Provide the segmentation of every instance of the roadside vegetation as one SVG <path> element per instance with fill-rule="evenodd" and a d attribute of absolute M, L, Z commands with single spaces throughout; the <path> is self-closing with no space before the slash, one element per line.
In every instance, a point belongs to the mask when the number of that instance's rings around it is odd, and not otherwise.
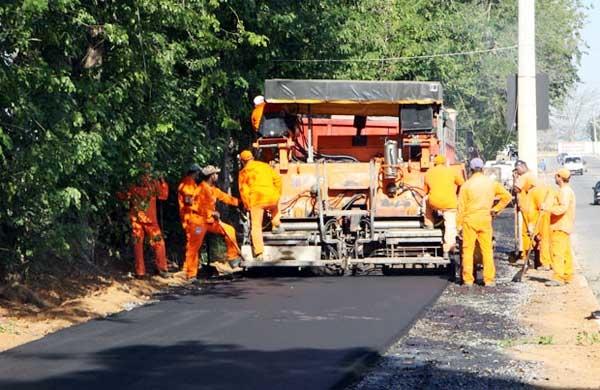
<path fill-rule="evenodd" d="M 401 0 L 309 0 L 301 1 L 203 0 L 175 1 L 27 0 L 0 4 L 0 279 L 21 283 L 39 275 L 85 269 L 94 274 L 110 265 L 130 263 L 128 252 L 129 229 L 126 218 L 126 207 L 114 196 L 136 177 L 144 163 L 151 163 L 155 174 L 166 177 L 171 187 L 171 196 L 159 211 L 171 259 L 181 256 L 183 236 L 178 219 L 174 192 L 185 167 L 192 162 L 217 164 L 232 173 L 235 153 L 251 141 L 249 118 L 252 97 L 260 93 L 265 78 L 331 78 L 401 80 L 440 80 L 444 86 L 447 105 L 459 110 L 459 141 L 467 130 L 474 131 L 476 144 L 488 155 L 516 137 L 504 127 L 504 89 L 507 76 L 516 72 L 517 3 L 493 0 L 428 2 Z M 580 34 L 585 10 L 579 1 L 539 0 L 538 5 L 538 69 L 550 75 L 552 100 L 558 102 L 574 83 L 582 45 Z M 224 175 L 223 187 L 231 187 L 231 178 Z"/>

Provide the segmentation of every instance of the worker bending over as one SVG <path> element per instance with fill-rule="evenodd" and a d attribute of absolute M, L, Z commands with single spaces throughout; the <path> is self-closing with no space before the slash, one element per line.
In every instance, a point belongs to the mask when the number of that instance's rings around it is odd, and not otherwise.
<path fill-rule="evenodd" d="M 569 183 L 570 179 L 570 171 L 564 168 L 558 170 L 555 176 L 555 181 L 559 188 L 557 196 L 553 197 L 543 206 L 543 210 L 548 210 L 550 214 L 550 220 L 551 240 L 550 245 L 552 257 L 553 279 L 545 284 L 548 286 L 559 286 L 565 283 L 571 282 L 574 274 L 573 259 L 570 236 L 574 227 L 576 199 L 575 194 Z"/>
<path fill-rule="evenodd" d="M 472 286 L 474 282 L 473 269 L 473 258 L 476 242 L 479 242 L 482 255 L 484 286 L 495 286 L 495 268 L 492 241 L 493 234 L 492 219 L 508 205 L 512 198 L 510 193 L 499 183 L 482 174 L 484 163 L 480 158 L 474 158 L 470 163 L 470 167 L 473 173 L 460 189 L 458 199 L 458 212 L 457 219 L 458 229 L 462 231 L 463 242 L 462 247 L 462 277 L 464 285 Z M 494 205 L 496 198 L 499 198 L 498 204 Z"/>
<path fill-rule="evenodd" d="M 192 237 L 195 228 L 192 228 L 193 220 L 199 216 L 199 203 L 196 201 L 201 177 L 201 169 L 199 165 L 194 163 L 189 168 L 185 176 L 181 181 L 178 187 L 178 197 L 179 215 L 186 238 L 186 247 L 185 252 L 187 255 Z M 197 271 L 189 272 L 187 268 L 189 264 L 186 256 L 182 270 L 188 277 L 192 278 L 196 277 Z"/>
<path fill-rule="evenodd" d="M 140 176 L 137 183 L 131 186 L 126 193 L 118 193 L 120 199 L 128 202 L 130 209 L 129 216 L 132 229 L 133 244 L 135 263 L 135 276 L 140 279 L 145 277 L 144 246 L 144 239 L 147 235 L 149 244 L 153 248 L 155 255 L 155 262 L 158 274 L 164 277 L 169 276 L 167 263 L 165 243 L 158 223 L 156 207 L 156 200 L 166 200 L 168 197 L 168 184 L 162 179 L 153 179 L 147 172 Z"/>
<path fill-rule="evenodd" d="M 550 234 L 549 225 L 550 219 L 549 214 L 541 212 L 542 203 L 549 194 L 550 189 L 546 186 L 541 185 L 538 180 L 528 167 L 525 161 L 520 160 L 515 163 L 516 177 L 514 183 L 513 189 L 517 196 L 517 201 L 521 213 L 519 218 L 522 222 L 521 240 L 522 244 L 521 259 L 525 261 L 529 259 L 524 258 L 529 253 L 531 249 L 535 250 L 538 254 L 540 262 L 543 267 L 548 269 L 551 265 L 550 244 L 549 246 Z"/>
<path fill-rule="evenodd" d="M 425 226 L 432 229 L 434 225 L 434 212 L 438 212 L 442 214 L 444 221 L 444 240 L 443 247 L 444 257 L 448 257 L 449 252 L 455 250 L 457 231 L 456 227 L 457 199 L 457 193 L 458 187 L 464 184 L 464 180 L 463 175 L 456 170 L 446 165 L 446 158 L 442 155 L 437 155 L 434 159 L 434 167 L 428 170 L 425 176 L 424 182 L 424 186 L 427 197 L 425 221 Z"/>
<path fill-rule="evenodd" d="M 244 165 L 239 175 L 239 187 L 241 199 L 245 208 L 250 211 L 251 227 L 251 233 L 253 252 L 256 261 L 262 261 L 264 248 L 262 232 L 262 223 L 265 210 L 271 213 L 272 232 L 276 234 L 283 232 L 280 219 L 280 213 L 278 205 L 282 190 L 281 176 L 269 165 L 263 162 L 256 161 L 250 151 L 246 150 L 240 154 L 240 161 Z"/>
<path fill-rule="evenodd" d="M 217 200 L 233 206 L 239 206 L 239 200 L 227 194 L 216 187 L 220 169 L 210 165 L 202 169 L 202 174 L 204 178 L 198 186 L 193 201 L 197 208 L 197 213 L 192 213 L 191 219 L 187 221 L 188 239 L 186 251 L 184 268 L 189 279 L 196 278 L 199 265 L 199 251 L 202 246 L 206 233 L 218 234 L 224 237 L 226 246 L 226 260 L 221 260 L 211 263 L 221 275 L 242 270 L 236 266 L 240 261 L 235 230 L 232 226 L 220 221 L 220 215 L 216 210 L 216 204 Z M 235 268 L 231 268 L 233 263 Z"/>

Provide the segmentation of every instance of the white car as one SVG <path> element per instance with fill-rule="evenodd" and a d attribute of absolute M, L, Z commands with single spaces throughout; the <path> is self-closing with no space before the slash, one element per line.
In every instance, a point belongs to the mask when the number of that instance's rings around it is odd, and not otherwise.
<path fill-rule="evenodd" d="M 564 158 L 564 162 L 563 167 L 569 170 L 573 174 L 583 175 L 585 168 L 585 162 L 581 156 L 569 155 Z"/>

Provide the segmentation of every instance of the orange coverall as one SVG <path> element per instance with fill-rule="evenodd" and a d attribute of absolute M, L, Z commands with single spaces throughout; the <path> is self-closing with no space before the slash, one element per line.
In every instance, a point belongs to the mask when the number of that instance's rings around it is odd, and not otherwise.
<path fill-rule="evenodd" d="M 262 118 L 266 104 L 266 102 L 264 102 L 259 104 L 254 107 L 251 116 L 251 121 L 252 127 L 255 132 L 259 132 L 258 131 Z"/>
<path fill-rule="evenodd" d="M 530 190 L 527 195 L 530 197 L 530 207 L 531 207 L 528 218 L 528 221 L 533 234 L 537 239 L 537 245 L 536 249 L 540 252 L 540 261 L 541 265 L 546 267 L 551 266 L 552 262 L 550 247 L 551 234 L 550 229 L 550 213 L 541 211 L 543 207 L 544 202 L 551 198 L 551 191 L 550 187 L 538 185 Z"/>
<path fill-rule="evenodd" d="M 159 180 L 154 180 L 147 177 L 143 177 L 140 185 L 132 185 L 126 194 L 121 194 L 119 197 L 124 200 L 128 200 L 130 204 L 130 212 L 129 216 L 132 227 L 132 233 L 134 245 L 135 269 L 136 275 L 141 276 L 145 275 L 145 268 L 143 248 L 145 235 L 149 235 L 149 242 L 155 253 L 155 260 L 156 266 L 159 271 L 167 271 L 166 248 L 158 222 L 156 208 L 156 199 L 165 200 L 168 198 L 168 185 L 165 181 Z"/>
<path fill-rule="evenodd" d="M 551 248 L 552 260 L 553 276 L 556 281 L 569 283 L 572 280 L 574 272 L 570 235 L 573 231 L 575 216 L 575 211 L 576 199 L 574 191 L 569 184 L 566 184 L 560 188 L 557 195 L 554 199 L 553 204 L 548 208 L 550 212 Z"/>
<path fill-rule="evenodd" d="M 463 234 L 462 274 L 463 282 L 467 285 L 474 283 L 473 268 L 473 256 L 476 242 L 479 242 L 482 254 L 484 284 L 494 283 L 495 277 L 495 266 L 493 256 L 492 238 L 493 234 L 492 219 L 492 212 L 499 213 L 510 203 L 512 196 L 502 185 L 479 172 L 475 172 L 465 183 L 460 190 L 458 198 L 458 208 L 457 223 Z M 494 207 L 494 200 L 499 197 L 499 201 Z"/>
<path fill-rule="evenodd" d="M 432 227 L 434 218 L 433 213 L 437 209 L 442 213 L 444 220 L 444 227 L 445 231 L 443 249 L 445 253 L 456 246 L 456 211 L 458 202 L 457 197 L 457 193 L 458 187 L 464 184 L 464 177 L 455 169 L 441 164 L 433 167 L 428 170 L 425 176 L 424 183 L 424 188 L 428 196 L 426 208 L 425 223 L 426 226 Z"/>
<path fill-rule="evenodd" d="M 515 182 L 514 186 L 521 191 L 517 194 L 517 201 L 522 213 L 519 218 L 521 219 L 522 223 L 521 239 L 522 241 L 522 256 L 531 248 L 533 244 L 530 239 L 528 233 L 528 226 L 529 224 L 531 229 L 536 222 L 538 213 L 536 212 L 532 203 L 532 197 L 530 193 L 533 189 L 537 187 L 538 183 L 537 178 L 529 171 L 522 175 L 518 176 Z"/>
<path fill-rule="evenodd" d="M 203 182 L 196 186 L 193 196 L 192 206 L 186 214 L 182 222 L 185 226 L 187 242 L 186 247 L 185 261 L 183 268 L 188 278 L 196 278 L 199 264 L 199 251 L 202 246 L 206 233 L 212 233 L 224 236 L 226 245 L 226 256 L 228 260 L 235 260 L 239 255 L 237 248 L 237 242 L 235 230 L 232 226 L 215 219 L 212 214 L 216 211 L 216 202 L 217 200 L 236 207 L 239 203 L 238 199 L 227 194 L 206 182 Z M 182 193 L 185 201 L 185 192 Z M 191 191 L 191 186 L 188 187 Z"/>
<path fill-rule="evenodd" d="M 254 255 L 257 256 L 263 254 L 264 246 L 262 232 L 262 223 L 265 209 L 272 214 L 272 226 L 276 227 L 280 225 L 280 213 L 278 205 L 282 190 L 282 185 L 281 176 L 272 167 L 265 163 L 260 161 L 250 160 L 240 172 L 239 177 L 239 185 L 240 195 L 245 208 L 250 211 L 251 223 L 251 235 Z"/>

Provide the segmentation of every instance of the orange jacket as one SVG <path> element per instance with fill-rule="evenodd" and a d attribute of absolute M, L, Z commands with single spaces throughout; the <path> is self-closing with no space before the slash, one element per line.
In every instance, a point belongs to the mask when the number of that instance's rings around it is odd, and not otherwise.
<path fill-rule="evenodd" d="M 178 187 L 178 200 L 180 220 L 185 227 L 192 214 L 198 214 L 198 202 L 195 201 L 199 187 L 192 176 L 188 175 L 182 179 Z"/>
<path fill-rule="evenodd" d="M 457 191 L 458 187 L 464 184 L 464 179 L 460 173 L 455 169 L 442 165 L 438 165 L 428 170 L 425 176 L 425 190 L 428 195 L 428 202 L 437 210 L 457 209 Z"/>
<path fill-rule="evenodd" d="M 550 229 L 553 231 L 560 231 L 571 234 L 573 230 L 575 219 L 575 213 L 576 199 L 575 194 L 572 188 L 568 183 L 559 189 L 557 196 L 553 199 L 554 203 L 548 208 L 551 214 L 550 219 Z"/>
<path fill-rule="evenodd" d="M 459 192 L 458 203 L 457 226 L 461 227 L 466 223 L 472 227 L 478 229 L 486 229 L 491 228 L 491 212 L 493 211 L 498 213 L 506 207 L 512 198 L 511 194 L 499 183 L 486 176 L 481 173 L 474 173 L 469 180 L 464 183 Z M 499 198 L 499 202 L 494 206 L 495 198 Z"/>
<path fill-rule="evenodd" d="M 252 207 L 273 205 L 278 203 L 282 190 L 282 185 L 281 176 L 269 165 L 261 161 L 251 160 L 246 165 L 240 172 L 239 177 L 239 186 L 240 194 L 243 204 L 247 209 L 251 209 Z"/>
<path fill-rule="evenodd" d="M 256 105 L 253 110 L 251 116 L 251 122 L 253 130 L 257 132 L 259 128 L 266 104 L 264 101 L 263 103 Z"/>
<path fill-rule="evenodd" d="M 198 204 L 198 214 L 201 219 L 206 222 L 211 223 L 214 221 L 213 214 L 216 210 L 216 204 L 217 200 L 232 206 L 239 206 L 239 200 L 222 191 L 218 188 L 209 184 L 205 180 L 199 184 L 195 202 Z"/>
<path fill-rule="evenodd" d="M 126 193 L 117 194 L 120 199 L 128 201 L 130 206 L 130 218 L 132 222 L 147 223 L 158 223 L 156 207 L 156 199 L 165 200 L 168 198 L 168 184 L 163 180 L 152 179 L 147 175 L 140 180 L 140 184 L 136 184 L 131 186 Z"/>

